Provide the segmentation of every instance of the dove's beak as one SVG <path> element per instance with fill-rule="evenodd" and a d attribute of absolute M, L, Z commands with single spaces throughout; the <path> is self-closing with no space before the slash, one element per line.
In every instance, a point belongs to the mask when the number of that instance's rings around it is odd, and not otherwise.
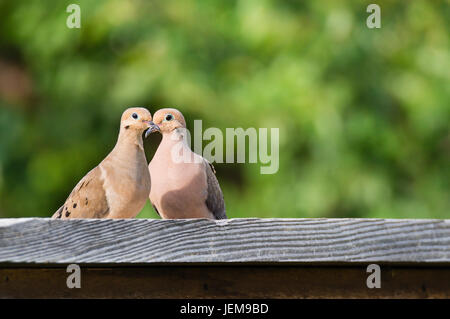
<path fill-rule="evenodd" d="M 149 128 L 145 131 L 145 138 L 146 138 L 152 133 L 157 131 L 160 132 L 160 129 L 158 125 L 157 125 L 152 121 L 148 121 L 147 123 L 149 124 Z"/>

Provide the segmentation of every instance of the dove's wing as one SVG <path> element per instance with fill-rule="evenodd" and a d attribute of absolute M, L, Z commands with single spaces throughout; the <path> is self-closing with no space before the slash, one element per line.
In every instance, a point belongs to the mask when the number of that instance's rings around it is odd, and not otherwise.
<path fill-rule="evenodd" d="M 80 181 L 75 187 L 64 204 L 51 218 L 60 218 L 64 219 L 71 218 L 105 218 L 109 212 L 109 208 L 104 188 L 104 182 L 101 176 L 101 171 L 98 166 L 93 169 L 84 177 Z"/>
<path fill-rule="evenodd" d="M 206 205 L 210 211 L 216 219 L 227 219 L 224 200 L 223 194 L 217 179 L 215 175 L 215 171 L 214 167 L 210 162 L 205 159 L 205 167 L 207 179 L 207 194 Z"/>

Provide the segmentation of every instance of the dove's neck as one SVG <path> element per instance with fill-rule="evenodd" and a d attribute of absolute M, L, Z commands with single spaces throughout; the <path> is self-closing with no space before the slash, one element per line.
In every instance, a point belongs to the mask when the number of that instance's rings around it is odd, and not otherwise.
<path fill-rule="evenodd" d="M 163 133 L 163 138 L 152 160 L 152 161 L 160 161 L 162 166 L 174 166 L 180 167 L 179 163 L 180 164 L 187 163 L 189 164 L 194 163 L 203 163 L 203 158 L 199 155 L 192 151 L 189 145 L 189 141 L 187 138 L 186 129 L 176 129 L 171 132 Z"/>
<path fill-rule="evenodd" d="M 114 148 L 111 153 L 117 160 L 122 161 L 128 161 L 132 159 L 140 160 L 142 156 L 139 155 L 144 154 L 144 150 L 143 143 L 142 134 L 139 134 L 137 131 L 130 129 L 131 130 L 121 129 L 117 142 Z"/>
<path fill-rule="evenodd" d="M 174 145 L 181 145 L 186 148 L 190 149 L 189 144 L 187 138 L 187 134 L 186 129 L 182 128 L 178 128 L 170 132 L 164 133 L 163 136 L 161 143 L 162 144 L 166 146 L 170 147 Z"/>

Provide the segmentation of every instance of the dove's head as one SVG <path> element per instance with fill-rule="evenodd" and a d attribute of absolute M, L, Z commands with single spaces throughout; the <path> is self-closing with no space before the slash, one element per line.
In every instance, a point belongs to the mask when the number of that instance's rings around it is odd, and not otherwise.
<path fill-rule="evenodd" d="M 169 133 L 178 128 L 186 128 L 186 123 L 184 118 L 181 112 L 176 109 L 172 108 L 164 108 L 166 109 L 161 109 L 157 111 L 154 115 L 154 123 L 160 128 L 160 132 L 164 134 L 165 133 Z"/>
<path fill-rule="evenodd" d="M 146 137 L 151 133 L 155 131 L 159 131 L 159 127 L 152 121 L 152 117 L 150 112 L 146 108 L 138 107 L 128 108 L 128 109 L 123 112 L 121 119 L 121 129 L 131 132 L 135 132 L 137 134 L 141 134 L 146 130 Z"/>

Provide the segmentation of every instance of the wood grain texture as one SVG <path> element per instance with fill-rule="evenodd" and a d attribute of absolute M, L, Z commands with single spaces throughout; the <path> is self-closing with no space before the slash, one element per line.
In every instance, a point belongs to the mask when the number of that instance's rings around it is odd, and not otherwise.
<path fill-rule="evenodd" d="M 450 220 L 394 220 L 372 219 L 250 219 L 208 220 L 157 220 L 145 219 L 109 220 L 79 219 L 69 220 L 53 220 L 46 218 L 28 218 L 24 219 L 0 219 L 0 264 L 28 263 L 65 264 L 69 263 L 88 264 L 123 264 L 196 263 L 274 262 L 315 263 L 437 263 L 447 265 L 450 261 Z"/>

